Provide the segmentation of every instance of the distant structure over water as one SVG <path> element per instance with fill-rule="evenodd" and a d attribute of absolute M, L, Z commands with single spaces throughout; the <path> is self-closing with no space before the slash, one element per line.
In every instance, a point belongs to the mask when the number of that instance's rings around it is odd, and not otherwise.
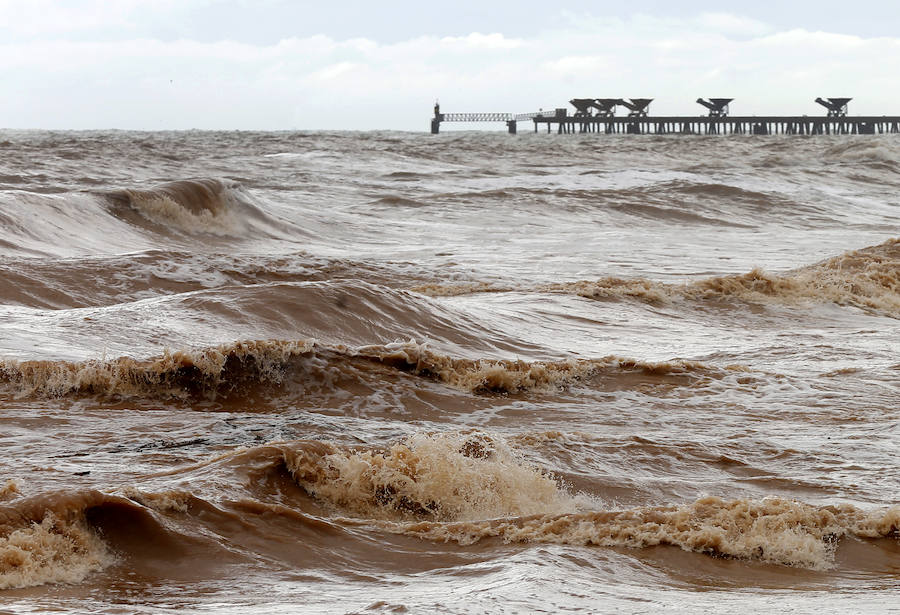
<path fill-rule="evenodd" d="M 730 116 L 729 106 L 734 98 L 698 98 L 696 102 L 706 108 L 708 114 L 697 116 L 651 116 L 648 109 L 653 98 L 574 98 L 568 102 L 576 109 L 571 115 L 566 107 L 529 113 L 441 113 L 439 102 L 435 104 L 431 127 L 431 134 L 439 134 L 442 122 L 506 122 L 509 134 L 516 134 L 519 122 L 532 121 L 536 133 L 543 124 L 549 134 L 555 129 L 558 134 L 592 133 L 613 134 L 650 134 L 719 135 L 742 134 L 762 135 L 783 134 L 792 135 L 871 134 L 900 133 L 900 116 L 848 116 L 847 108 L 851 98 L 835 97 L 824 99 L 820 97 L 814 100 L 827 109 L 827 114 L 821 117 L 801 116 Z M 621 106 L 628 110 L 627 116 L 616 116 L 616 108 Z"/>

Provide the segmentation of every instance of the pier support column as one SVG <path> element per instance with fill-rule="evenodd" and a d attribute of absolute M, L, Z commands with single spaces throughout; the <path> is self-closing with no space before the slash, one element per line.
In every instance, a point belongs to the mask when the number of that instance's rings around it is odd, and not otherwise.
<path fill-rule="evenodd" d="M 508 122 L 507 120 L 508 132 L 510 134 L 517 134 L 517 121 L 515 120 L 509 120 Z"/>
<path fill-rule="evenodd" d="M 436 119 L 432 119 L 431 124 L 431 134 L 439 134 L 440 122 L 441 124 L 440 120 Z"/>

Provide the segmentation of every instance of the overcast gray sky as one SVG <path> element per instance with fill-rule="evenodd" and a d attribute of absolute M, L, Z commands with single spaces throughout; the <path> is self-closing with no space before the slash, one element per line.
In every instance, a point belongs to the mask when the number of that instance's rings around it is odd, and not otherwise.
<path fill-rule="evenodd" d="M 900 114 L 900 89 L 896 77 L 900 63 L 900 4 L 891 1 L 714 3 L 697 0 L 624 3 L 474 1 L 438 2 L 314 2 L 275 0 L 0 0 L 0 128 L 254 129 L 381 129 L 426 130 L 434 98 L 440 98 L 443 111 L 526 112 L 563 105 L 572 97 L 652 97 L 652 114 L 700 113 L 697 96 L 735 97 L 732 114 L 822 113 L 815 96 L 853 96 L 850 113 Z"/>

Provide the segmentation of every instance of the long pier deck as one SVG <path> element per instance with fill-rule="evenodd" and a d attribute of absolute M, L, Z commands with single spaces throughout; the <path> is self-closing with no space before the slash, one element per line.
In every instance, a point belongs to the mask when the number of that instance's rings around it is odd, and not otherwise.
<path fill-rule="evenodd" d="M 621 134 L 654 134 L 658 135 L 679 134 L 723 135 L 740 134 L 770 135 L 777 134 L 795 135 L 868 134 L 900 133 L 900 116 L 813 117 L 809 116 L 750 116 L 712 117 L 702 116 L 584 117 L 570 116 L 560 117 L 538 115 L 532 118 L 535 133 L 543 123 L 549 133 L 555 128 L 559 134 L 590 133 Z M 510 132 L 515 134 L 515 129 L 510 126 Z"/>
<path fill-rule="evenodd" d="M 709 110 L 709 115 L 689 116 L 649 116 L 648 108 L 653 99 L 599 99 L 583 98 L 569 101 L 577 110 L 572 115 L 567 108 L 519 114 L 505 113 L 442 113 L 436 102 L 431 123 L 431 133 L 438 134 L 442 122 L 505 122 L 510 134 L 516 134 L 520 122 L 532 122 L 535 133 L 544 127 L 548 133 L 569 134 L 592 133 L 604 134 L 665 135 L 841 135 L 854 134 L 867 135 L 900 133 L 900 116 L 847 116 L 847 104 L 851 98 L 818 98 L 814 101 L 829 109 L 827 116 L 732 116 L 728 114 L 730 98 L 697 99 L 697 103 Z M 624 106 L 631 112 L 626 116 L 615 116 L 616 106 Z"/>

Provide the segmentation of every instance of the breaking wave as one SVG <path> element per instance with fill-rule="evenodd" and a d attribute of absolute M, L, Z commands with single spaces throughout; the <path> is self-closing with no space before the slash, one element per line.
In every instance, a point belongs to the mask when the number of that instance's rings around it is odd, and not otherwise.
<path fill-rule="evenodd" d="M 900 318 L 900 239 L 891 239 L 882 244 L 851 252 L 783 274 L 771 274 L 756 268 L 745 274 L 719 276 L 678 284 L 665 283 L 643 278 L 629 279 L 614 277 L 544 285 L 532 290 L 575 294 L 587 298 L 605 300 L 631 299 L 648 303 L 666 303 L 679 299 L 700 301 L 733 298 L 748 302 L 794 304 L 806 302 L 832 303 L 854 307 Z M 433 284 L 416 286 L 410 290 L 435 297 L 490 292 L 503 292 L 526 289 L 482 283 L 449 284 Z"/>
<path fill-rule="evenodd" d="M 307 443 L 285 447 L 285 464 L 305 491 L 334 507 L 336 514 L 354 515 L 350 523 L 374 523 L 390 531 L 436 541 L 453 541 L 466 546 L 494 536 L 508 542 L 549 542 L 562 544 L 636 548 L 670 545 L 698 553 L 820 570 L 833 567 L 835 546 L 842 537 L 873 538 L 897 537 L 900 530 L 900 507 L 868 512 L 849 505 L 817 506 L 780 498 L 757 500 L 704 497 L 685 505 L 649 506 L 626 510 L 590 510 L 597 505 L 589 496 L 572 494 L 550 474 L 527 462 L 500 437 L 478 432 L 435 434 L 416 434 L 383 450 L 343 448 L 325 443 Z"/>
<path fill-rule="evenodd" d="M 868 538 L 896 538 L 900 529 L 900 507 L 868 513 L 849 505 L 819 507 L 780 498 L 723 500 L 717 497 L 704 497 L 690 504 L 675 506 L 645 507 L 621 511 L 600 511 L 558 515 L 545 515 L 474 522 L 438 523 L 428 521 L 390 525 L 395 531 L 432 540 L 453 541 L 463 545 L 470 545 L 487 538 L 498 537 L 507 542 L 548 543 L 636 548 L 669 545 L 699 553 L 818 570 L 834 567 L 834 554 L 838 541 L 845 537 Z"/>
<path fill-rule="evenodd" d="M 307 239 L 309 233 L 297 224 L 278 220 L 267 211 L 266 204 L 236 183 L 215 179 L 197 179 L 170 182 L 147 190 L 125 189 L 78 191 L 59 190 L 51 194 L 20 190 L 0 191 L 0 244 L 6 252 L 26 256 L 75 256 L 131 253 L 142 250 L 164 249 L 168 246 L 161 239 L 175 239 L 179 245 L 187 238 L 196 250 L 198 237 L 214 244 L 236 239 L 265 238 Z"/>
<path fill-rule="evenodd" d="M 104 193 L 110 202 L 120 206 L 125 206 L 136 212 L 148 221 L 185 232 L 194 233 L 202 232 L 220 235 L 242 235 L 248 231 L 248 216 L 263 217 L 262 211 L 252 205 L 249 198 L 237 184 L 230 184 L 214 179 L 173 181 L 148 190 L 126 189 Z"/>
<path fill-rule="evenodd" d="M 414 341 L 357 347 L 321 344 L 311 340 L 264 340 L 237 342 L 204 349 L 166 352 L 160 357 L 142 360 L 126 357 L 109 360 L 68 361 L 38 361 L 0 360 L 0 382 L 7 384 L 7 393 L 19 397 L 57 397 L 85 395 L 189 399 L 199 397 L 215 398 L 243 392 L 255 385 L 279 385 L 296 376 L 317 380 L 327 388 L 344 374 L 357 373 L 360 368 L 376 380 L 386 373 L 406 373 L 475 394 L 505 394 L 556 390 L 599 377 L 638 373 L 653 377 L 704 379 L 720 377 L 727 372 L 746 369 L 739 366 L 715 367 L 691 361 L 644 362 L 613 356 L 596 359 L 572 359 L 555 361 L 485 360 L 460 359 L 437 353 Z"/>
<path fill-rule="evenodd" d="M 640 549 L 664 544 L 707 555 L 817 570 L 834 568 L 836 548 L 843 538 L 890 539 L 900 537 L 900 507 L 866 511 L 850 505 L 817 506 L 782 498 L 754 499 L 702 497 L 690 503 L 611 509 L 589 494 L 575 492 L 512 445 L 515 440 L 478 430 L 414 434 L 381 448 L 307 440 L 283 442 L 225 453 L 197 465 L 165 473 L 183 480 L 181 488 L 146 489 L 154 483 L 124 486 L 116 496 L 93 490 L 49 492 L 24 498 L 16 489 L 0 507 L 0 590 L 52 583 L 82 583 L 89 575 L 119 564 L 150 569 L 162 562 L 179 562 L 190 553 L 197 553 L 194 565 L 207 573 L 224 563 L 243 560 L 240 544 L 260 546 L 258 538 L 276 523 L 281 535 L 314 551 L 306 556 L 271 542 L 269 557 L 320 567 L 322 554 L 368 547 L 340 528 L 368 527 L 399 535 L 466 546 L 494 538 L 509 543 L 543 543 Z M 195 476 L 211 476 L 213 480 L 191 480 Z"/>
<path fill-rule="evenodd" d="M 572 497 L 561 491 L 553 477 L 526 463 L 500 438 L 476 432 L 472 433 L 415 434 L 383 451 L 366 449 L 350 450 L 323 443 L 286 449 L 286 465 L 299 484 L 314 496 L 335 506 L 338 512 L 373 518 L 387 519 L 424 517 L 442 521 L 490 518 L 513 515 L 560 512 L 572 506 Z"/>
<path fill-rule="evenodd" d="M 53 494 L 0 506 L 0 589 L 28 587 L 50 583 L 78 583 L 94 572 L 104 569 L 116 561 L 116 557 L 87 520 L 85 511 L 93 506 L 101 506 L 107 497 L 95 491 L 77 495 Z"/>

